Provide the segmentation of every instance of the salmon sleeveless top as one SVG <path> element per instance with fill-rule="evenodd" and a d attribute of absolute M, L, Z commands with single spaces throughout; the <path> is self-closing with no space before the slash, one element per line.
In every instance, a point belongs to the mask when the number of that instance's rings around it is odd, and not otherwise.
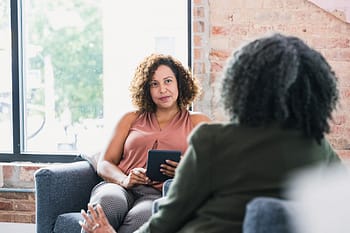
<path fill-rule="evenodd" d="M 125 142 L 123 152 L 123 156 L 118 166 L 127 176 L 131 170 L 136 167 L 141 167 L 146 168 L 147 154 L 149 149 L 179 150 L 184 154 L 188 146 L 187 137 L 193 128 L 193 125 L 190 117 L 190 113 L 186 110 L 182 110 L 177 113 L 167 126 L 162 129 L 160 129 L 158 122 L 154 113 L 147 112 L 140 114 L 132 124 Z"/>

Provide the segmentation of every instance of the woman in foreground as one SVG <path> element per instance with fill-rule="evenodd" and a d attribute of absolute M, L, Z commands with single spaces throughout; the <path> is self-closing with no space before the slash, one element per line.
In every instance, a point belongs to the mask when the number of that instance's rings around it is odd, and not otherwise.
<path fill-rule="evenodd" d="M 232 122 L 219 124 L 202 124 L 189 136 L 189 147 L 183 160 L 180 164 L 166 200 L 160 207 L 158 212 L 135 232 L 169 233 L 176 232 L 204 232 L 241 233 L 246 204 L 254 198 L 260 196 L 284 198 L 283 193 L 288 177 L 300 169 L 319 164 L 340 163 L 339 159 L 324 136 L 329 132 L 329 120 L 338 100 L 338 94 L 336 77 L 330 66 L 320 53 L 311 48 L 298 38 L 279 34 L 275 34 L 253 41 L 236 51 L 228 62 L 222 83 L 222 97 L 224 106 Z M 102 210 L 97 206 L 97 213 L 89 206 L 92 218 L 81 212 L 87 221 L 83 227 L 87 232 L 104 233 L 114 232 L 105 219 Z"/>

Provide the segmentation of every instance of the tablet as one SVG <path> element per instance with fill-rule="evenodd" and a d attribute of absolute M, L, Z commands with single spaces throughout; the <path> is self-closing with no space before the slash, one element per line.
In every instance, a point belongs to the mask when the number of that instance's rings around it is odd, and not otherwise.
<path fill-rule="evenodd" d="M 160 172 L 161 167 L 159 166 L 162 164 L 166 164 L 165 160 L 171 160 L 176 162 L 180 162 L 181 151 L 173 150 L 155 150 L 153 149 L 148 151 L 148 156 L 146 172 L 147 177 L 148 177 L 153 181 L 157 181 L 162 182 L 168 179 L 172 178 Z"/>

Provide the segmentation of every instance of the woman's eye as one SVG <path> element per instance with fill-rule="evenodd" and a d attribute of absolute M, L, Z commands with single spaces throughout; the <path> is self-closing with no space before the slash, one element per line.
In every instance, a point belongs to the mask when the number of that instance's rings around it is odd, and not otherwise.
<path fill-rule="evenodd" d="M 166 84 L 170 84 L 172 81 L 172 79 L 167 79 L 163 82 Z"/>
<path fill-rule="evenodd" d="M 157 87 L 158 87 L 158 83 L 156 82 L 150 82 L 150 87 L 154 88 Z"/>

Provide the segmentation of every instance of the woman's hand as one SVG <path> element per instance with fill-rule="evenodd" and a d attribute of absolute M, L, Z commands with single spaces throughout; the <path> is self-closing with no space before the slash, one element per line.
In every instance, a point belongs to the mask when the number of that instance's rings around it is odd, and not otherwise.
<path fill-rule="evenodd" d="M 80 221 L 79 222 L 79 223 L 86 233 L 117 233 L 114 229 L 109 223 L 102 208 L 98 203 L 95 208 L 95 210 L 91 204 L 88 204 L 88 209 L 89 215 L 83 210 L 82 209 L 81 213 L 85 221 L 84 222 Z"/>
<path fill-rule="evenodd" d="M 170 177 L 174 177 L 175 176 L 175 172 L 177 167 L 179 163 L 180 162 L 176 162 L 171 160 L 166 160 L 166 164 L 161 164 L 161 168 L 160 171 L 164 174 Z M 182 155 L 181 158 L 182 160 Z"/>
<path fill-rule="evenodd" d="M 122 181 L 121 185 L 125 188 L 130 188 L 136 185 L 143 184 L 141 185 L 146 185 L 151 183 L 150 179 L 146 176 L 146 169 L 142 168 L 133 168 L 130 172 L 128 176 Z"/>

